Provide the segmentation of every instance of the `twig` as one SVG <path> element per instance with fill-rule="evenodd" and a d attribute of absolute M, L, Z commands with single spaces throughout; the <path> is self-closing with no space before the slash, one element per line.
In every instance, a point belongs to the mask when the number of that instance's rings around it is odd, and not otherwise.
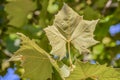
<path fill-rule="evenodd" d="M 102 12 L 102 14 L 105 14 L 106 10 L 107 9 L 111 6 L 112 2 L 112 0 L 108 0 L 108 1 L 105 6 Z"/>

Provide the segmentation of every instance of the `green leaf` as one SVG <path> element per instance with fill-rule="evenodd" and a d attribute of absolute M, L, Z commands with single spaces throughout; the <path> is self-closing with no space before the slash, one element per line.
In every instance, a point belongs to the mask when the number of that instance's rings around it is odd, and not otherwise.
<path fill-rule="evenodd" d="M 8 24 L 14 26 L 20 27 L 24 25 L 27 21 L 27 15 L 35 9 L 36 9 L 36 5 L 35 2 L 34 2 L 31 0 L 14 0 L 9 2 L 7 2 L 9 3 L 5 5 L 5 10 L 8 14 L 8 17 L 10 20 Z"/>
<path fill-rule="evenodd" d="M 17 61 L 21 60 L 21 63 L 23 64 L 21 64 L 25 70 L 25 74 L 24 72 L 23 77 L 30 78 L 32 80 L 47 80 L 48 78 L 52 78 L 52 71 L 53 73 L 52 66 L 58 71 L 59 74 L 59 68 L 56 63 L 50 56 L 50 55 L 38 46 L 35 42 L 31 40 L 27 37 L 24 35 L 20 33 L 19 34 L 22 41 L 22 45 L 19 50 L 15 52 L 15 55 L 9 60 L 12 61 Z"/>
<path fill-rule="evenodd" d="M 49 0 L 49 4 L 47 9 L 49 13 L 53 13 L 52 14 L 58 11 L 59 6 L 57 4 L 53 4 L 55 3 L 55 0 Z"/>
<path fill-rule="evenodd" d="M 66 56 L 66 44 L 71 43 L 75 48 L 79 50 L 80 54 L 82 52 L 87 52 L 88 50 L 87 48 L 97 43 L 97 41 L 92 38 L 94 37 L 93 33 L 95 29 L 96 23 L 97 25 L 98 20 L 86 21 L 88 20 L 83 20 L 83 17 L 78 15 L 76 12 L 71 9 L 68 5 L 64 4 L 64 6 L 63 7 L 55 17 L 55 18 L 54 22 L 52 26 L 48 26 L 48 27 L 44 29 L 49 40 L 51 45 L 52 45 L 52 49 L 51 54 L 53 54 L 59 56 L 60 58 L 61 59 Z"/>
<path fill-rule="evenodd" d="M 87 63 L 89 62 L 85 63 L 84 63 L 80 61 L 76 61 L 75 66 L 76 64 L 76 66 L 73 72 L 71 72 L 71 75 L 67 78 L 65 79 L 68 80 L 83 80 L 89 78 L 91 78 L 95 80 L 120 80 L 120 73 L 113 68 L 111 67 L 106 67 L 106 65 L 93 64 Z"/>
<path fill-rule="evenodd" d="M 96 10 L 94 10 L 94 9 L 90 7 L 86 7 L 84 10 L 84 14 L 83 14 L 85 19 L 89 20 L 96 19 L 100 18 L 101 17 L 100 13 Z"/>

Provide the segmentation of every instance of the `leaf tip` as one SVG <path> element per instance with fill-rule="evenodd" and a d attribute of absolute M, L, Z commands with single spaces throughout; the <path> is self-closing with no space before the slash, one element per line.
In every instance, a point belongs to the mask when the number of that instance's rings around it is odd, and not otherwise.
<path fill-rule="evenodd" d="M 16 34 L 21 37 L 21 36 L 25 36 L 21 33 L 17 32 Z"/>
<path fill-rule="evenodd" d="M 14 55 L 7 61 L 21 61 L 23 59 L 23 55 Z"/>
<path fill-rule="evenodd" d="M 68 6 L 66 3 L 63 3 L 63 7 Z"/>

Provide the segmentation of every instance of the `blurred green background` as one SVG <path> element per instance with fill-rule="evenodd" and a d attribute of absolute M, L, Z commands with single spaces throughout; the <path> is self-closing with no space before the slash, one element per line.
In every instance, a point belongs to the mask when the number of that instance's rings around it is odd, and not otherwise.
<path fill-rule="evenodd" d="M 10 63 L 10 64 L 6 62 L 14 53 L 20 46 L 20 40 L 18 36 L 15 34 L 18 32 L 22 33 L 31 38 L 34 39 L 39 46 L 48 52 L 50 52 L 51 48 L 51 47 L 43 29 L 48 26 L 52 24 L 56 13 L 60 10 L 64 2 L 65 3 L 66 3 L 80 15 L 82 16 L 83 14 L 84 19 L 89 20 L 91 20 L 100 19 L 98 24 L 94 33 L 95 35 L 95 39 L 99 41 L 99 43 L 90 48 L 91 52 L 91 54 L 89 54 L 83 55 L 83 60 L 88 60 L 92 62 L 92 63 L 96 62 L 101 64 L 105 64 L 105 62 L 108 66 L 112 66 L 118 68 L 120 67 L 120 0 L 0 0 L 0 75 L 4 75 L 6 72 L 6 67 L 15 67 L 14 63 Z M 78 51 L 75 50 L 75 51 L 73 50 L 74 53 Z"/>

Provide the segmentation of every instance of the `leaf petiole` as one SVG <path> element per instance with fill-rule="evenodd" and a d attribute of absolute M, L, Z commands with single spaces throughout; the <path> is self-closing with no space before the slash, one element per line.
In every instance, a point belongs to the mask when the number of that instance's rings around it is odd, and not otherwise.
<path fill-rule="evenodd" d="M 71 57 L 70 46 L 70 41 L 68 41 L 67 45 L 69 58 L 70 66 L 71 69 L 73 69 L 73 66 Z"/>

